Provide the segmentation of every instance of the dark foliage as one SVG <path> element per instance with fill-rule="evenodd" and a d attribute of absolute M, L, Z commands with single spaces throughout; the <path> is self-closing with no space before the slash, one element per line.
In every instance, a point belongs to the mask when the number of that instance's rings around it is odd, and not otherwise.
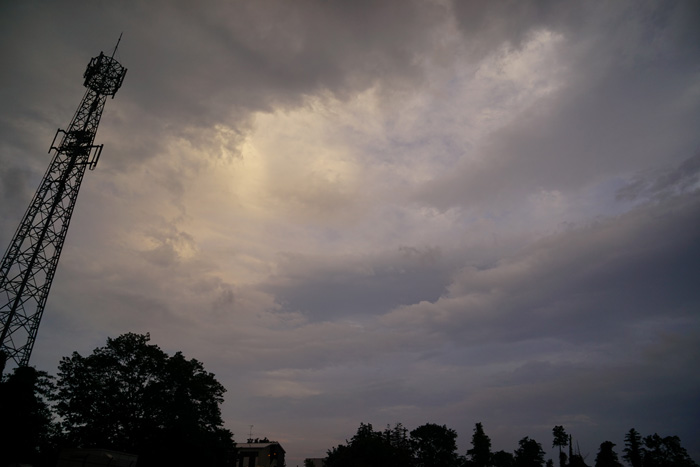
<path fill-rule="evenodd" d="M 469 459 L 469 465 L 476 467 L 489 467 L 492 463 L 491 442 L 489 437 L 485 434 L 482 423 L 476 423 L 472 439 L 472 448 L 467 451 L 467 456 Z"/>
<path fill-rule="evenodd" d="M 657 434 L 653 434 L 644 438 L 643 458 L 642 467 L 696 467 L 699 465 L 691 459 L 681 444 L 679 436 L 672 436 L 662 437 Z"/>
<path fill-rule="evenodd" d="M 391 442 L 391 429 L 384 432 L 374 431 L 372 425 L 362 423 L 356 433 L 346 445 L 340 445 L 329 450 L 326 462 L 326 467 L 355 467 L 359 466 L 372 467 L 393 467 L 406 466 L 405 462 L 411 458 L 409 445 L 402 443 L 397 444 Z"/>
<path fill-rule="evenodd" d="M 559 447 L 559 463 L 560 467 L 565 467 L 567 463 L 567 458 L 566 453 L 562 452 L 562 448 L 568 445 L 569 440 L 569 436 L 566 432 L 563 426 L 555 426 L 552 431 L 553 435 L 553 440 L 552 447 Z"/>
<path fill-rule="evenodd" d="M 595 462 L 595 467 L 622 467 L 622 464 L 619 462 L 617 454 L 613 449 L 615 444 L 609 441 L 604 441 L 606 442 L 601 443 Z"/>
<path fill-rule="evenodd" d="M 494 467 L 513 467 L 515 464 L 515 460 L 514 455 L 505 451 L 501 450 L 493 453 L 492 459 L 492 463 Z"/>
<path fill-rule="evenodd" d="M 32 367 L 18 367 L 0 382 L 0 412 L 1 416 L 0 431 L 0 439 L 3 446 L 0 458 L 0 466 L 16 464 L 55 465 L 56 449 L 56 432 L 49 405 L 47 401 L 51 394 L 52 388 L 51 379 L 46 372 L 38 371 Z"/>
<path fill-rule="evenodd" d="M 623 458 L 625 460 L 633 467 L 642 467 L 642 455 L 643 457 L 642 448 L 642 436 L 633 428 L 625 435 L 625 446 Z"/>
<path fill-rule="evenodd" d="M 410 437 L 406 437 L 407 430 L 400 424 L 381 432 L 372 430 L 372 425 L 362 423 L 351 440 L 328 451 L 326 467 L 431 467 L 435 466 L 458 467 L 543 467 L 545 453 L 540 443 L 528 437 L 522 438 L 513 454 L 502 450 L 491 453 L 491 439 L 485 434 L 482 423 L 476 423 L 472 439 L 472 448 L 468 450 L 466 458 L 456 454 L 457 433 L 447 427 L 428 423 L 410 432 Z M 642 438 L 633 428 L 626 436 L 625 460 L 639 459 L 640 464 L 632 464 L 632 467 L 699 467 L 688 455 L 677 436 L 661 437 L 656 434 Z M 614 448 L 615 444 L 606 440 L 601 445 L 595 460 L 595 467 L 622 467 Z M 562 427 L 555 427 L 556 432 L 563 433 L 559 439 L 569 445 L 569 456 L 563 453 L 561 459 L 566 467 L 588 467 L 583 456 L 571 447 L 571 437 L 565 434 Z M 554 464 L 551 459 L 545 463 L 548 467 Z"/>
<path fill-rule="evenodd" d="M 583 456 L 579 453 L 577 453 L 570 456 L 568 467 L 588 467 Z"/>
<path fill-rule="evenodd" d="M 453 466 L 458 465 L 457 443 L 456 445 L 457 432 L 444 426 L 429 423 L 421 426 L 410 432 L 411 438 L 413 444 L 415 465 L 418 467 L 430 467 Z"/>
<path fill-rule="evenodd" d="M 413 463 L 413 450 L 412 441 L 408 433 L 408 429 L 404 427 L 401 423 L 397 423 L 393 428 L 387 427 L 384 433 L 385 438 L 393 450 L 397 465 L 411 466 Z"/>
<path fill-rule="evenodd" d="M 176 465 L 224 465 L 227 451 L 233 448 L 232 434 L 223 428 L 219 406 L 223 401 L 224 388 L 196 359 L 188 360 L 180 352 L 170 357 L 158 347 L 149 343 L 150 336 L 129 333 L 114 339 L 109 338 L 105 347 L 98 348 L 86 358 L 76 353 L 61 360 L 57 379 L 56 411 L 62 417 L 65 436 L 73 447 L 96 447 L 139 454 L 139 466 Z"/>
<path fill-rule="evenodd" d="M 544 457 L 545 453 L 540 444 L 533 439 L 525 437 L 519 441 L 519 447 L 515 452 L 515 467 L 542 467 L 544 463 Z"/>
<path fill-rule="evenodd" d="M 555 426 L 552 431 L 553 435 L 553 440 L 552 447 L 559 447 L 560 453 L 562 448 L 568 445 L 569 436 L 566 432 L 563 426 Z"/>
<path fill-rule="evenodd" d="M 399 423 L 392 429 L 388 427 L 383 433 L 373 430 L 372 425 L 362 423 L 353 437 L 346 445 L 340 445 L 329 450 L 326 462 L 326 467 L 406 467 L 414 466 L 419 467 L 458 467 L 463 463 L 463 459 L 458 456 L 456 443 L 457 433 L 447 427 L 434 424 L 425 424 L 410 432 L 410 438 L 406 436 L 407 430 Z"/>

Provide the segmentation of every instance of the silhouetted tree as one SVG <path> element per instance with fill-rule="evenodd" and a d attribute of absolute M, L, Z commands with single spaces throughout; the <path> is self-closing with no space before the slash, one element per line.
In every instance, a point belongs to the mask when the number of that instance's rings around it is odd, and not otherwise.
<path fill-rule="evenodd" d="M 100 447 L 139 454 L 139 465 L 224 465 L 227 451 L 233 449 L 232 433 L 224 429 L 219 406 L 223 401 L 224 387 L 196 359 L 188 360 L 179 352 L 170 357 L 157 346 L 149 344 L 150 336 L 128 333 L 114 339 L 108 337 L 107 346 L 95 349 L 91 355 L 84 357 L 74 352 L 70 358 L 64 356 L 59 365 L 56 412 L 62 417 L 65 434 L 75 447 Z"/>
<path fill-rule="evenodd" d="M 360 466 L 369 467 L 403 467 L 406 465 L 401 463 L 406 456 L 402 454 L 397 455 L 397 451 L 387 438 L 386 433 L 382 433 L 378 431 L 374 431 L 372 425 L 362 423 L 356 433 L 346 445 L 339 445 L 330 449 L 326 459 L 326 467 L 356 467 Z"/>
<path fill-rule="evenodd" d="M 657 434 L 644 437 L 643 463 L 643 467 L 697 467 L 698 465 L 688 455 L 686 450 L 681 445 L 679 436 L 672 436 L 662 437 Z"/>
<path fill-rule="evenodd" d="M 458 463 L 458 458 L 456 441 L 457 437 L 456 431 L 440 425 L 428 423 L 421 426 L 410 432 L 412 442 L 414 450 L 415 465 L 418 467 L 439 467 L 456 466 Z"/>
<path fill-rule="evenodd" d="M 569 436 L 566 432 L 563 426 L 555 426 L 552 431 L 553 435 L 553 442 L 552 447 L 559 447 L 559 463 L 560 467 L 565 467 L 567 459 L 566 453 L 562 452 L 562 447 L 566 447 L 569 441 Z"/>
<path fill-rule="evenodd" d="M 387 426 L 384 433 L 385 438 L 391 447 L 393 452 L 393 458 L 397 465 L 410 466 L 413 462 L 413 449 L 412 442 L 409 436 L 408 431 L 401 423 L 396 423 L 394 427 Z"/>
<path fill-rule="evenodd" d="M 578 442 L 577 445 L 576 452 L 574 452 L 572 435 L 569 433 L 569 439 L 568 444 L 569 446 L 568 467 L 588 467 L 585 461 L 584 456 L 582 456 L 578 447 Z"/>
<path fill-rule="evenodd" d="M 350 467 L 354 465 L 352 462 L 352 457 L 354 454 L 351 449 L 349 445 L 338 444 L 340 445 L 328 449 L 325 462 L 326 467 Z"/>
<path fill-rule="evenodd" d="M 643 455 L 642 436 L 633 428 L 631 428 L 625 437 L 625 447 L 623 457 L 632 467 L 642 467 Z"/>
<path fill-rule="evenodd" d="M 601 444 L 595 462 L 595 467 L 622 467 L 622 464 L 619 462 L 617 454 L 612 448 L 616 445 L 610 441 L 606 441 Z"/>
<path fill-rule="evenodd" d="M 572 454 L 569 458 L 569 462 L 568 466 L 571 467 L 587 467 L 587 465 L 584 458 L 580 453 L 581 452 L 579 452 Z"/>
<path fill-rule="evenodd" d="M 56 429 L 48 402 L 53 391 L 52 379 L 46 372 L 38 371 L 32 367 L 16 367 L 11 374 L 3 377 L 0 383 L 0 443 L 3 447 L 0 453 L 0 466 L 14 464 L 55 465 L 55 443 Z"/>
<path fill-rule="evenodd" d="M 545 453 L 540 444 L 533 439 L 525 437 L 519 441 L 519 447 L 515 452 L 515 467 L 541 467 L 544 463 L 544 457 Z"/>
<path fill-rule="evenodd" d="M 502 450 L 493 453 L 492 458 L 492 465 L 495 467 L 513 467 L 515 464 L 515 460 L 513 454 Z"/>
<path fill-rule="evenodd" d="M 488 467 L 491 463 L 492 458 L 490 438 L 485 433 L 481 423 L 476 423 L 472 439 L 472 449 L 467 450 L 467 454 L 471 466 L 478 467 Z"/>

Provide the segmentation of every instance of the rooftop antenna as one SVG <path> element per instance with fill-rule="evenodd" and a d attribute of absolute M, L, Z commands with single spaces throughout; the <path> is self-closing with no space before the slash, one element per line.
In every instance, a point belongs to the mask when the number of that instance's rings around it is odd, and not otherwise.
<path fill-rule="evenodd" d="M 252 424 L 248 426 L 250 427 L 249 433 L 249 437 L 248 442 L 251 443 L 252 443 L 252 436 L 253 428 L 254 424 L 253 426 Z"/>

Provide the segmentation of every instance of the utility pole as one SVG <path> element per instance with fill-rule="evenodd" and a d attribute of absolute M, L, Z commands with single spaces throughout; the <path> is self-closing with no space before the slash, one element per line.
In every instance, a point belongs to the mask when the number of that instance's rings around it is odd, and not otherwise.
<path fill-rule="evenodd" d="M 12 360 L 16 366 L 27 366 L 72 215 L 81 183 L 86 169 L 94 170 L 104 145 L 95 145 L 94 141 L 107 96 L 114 97 L 121 85 L 127 70 L 114 58 L 121 36 L 110 57 L 102 52 L 90 61 L 84 74 L 84 86 L 88 88 L 66 131 L 58 129 L 48 152 L 53 152 L 53 158 L 12 240 L 3 257 L 0 267 L 0 376 L 8 360 Z"/>

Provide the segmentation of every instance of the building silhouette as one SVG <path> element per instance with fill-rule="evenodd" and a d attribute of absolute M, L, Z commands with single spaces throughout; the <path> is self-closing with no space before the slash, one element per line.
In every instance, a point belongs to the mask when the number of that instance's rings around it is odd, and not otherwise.
<path fill-rule="evenodd" d="M 270 441 L 266 439 L 248 439 L 248 443 L 236 443 L 237 457 L 236 467 L 285 467 L 285 451 L 279 443 L 275 441 Z"/>

